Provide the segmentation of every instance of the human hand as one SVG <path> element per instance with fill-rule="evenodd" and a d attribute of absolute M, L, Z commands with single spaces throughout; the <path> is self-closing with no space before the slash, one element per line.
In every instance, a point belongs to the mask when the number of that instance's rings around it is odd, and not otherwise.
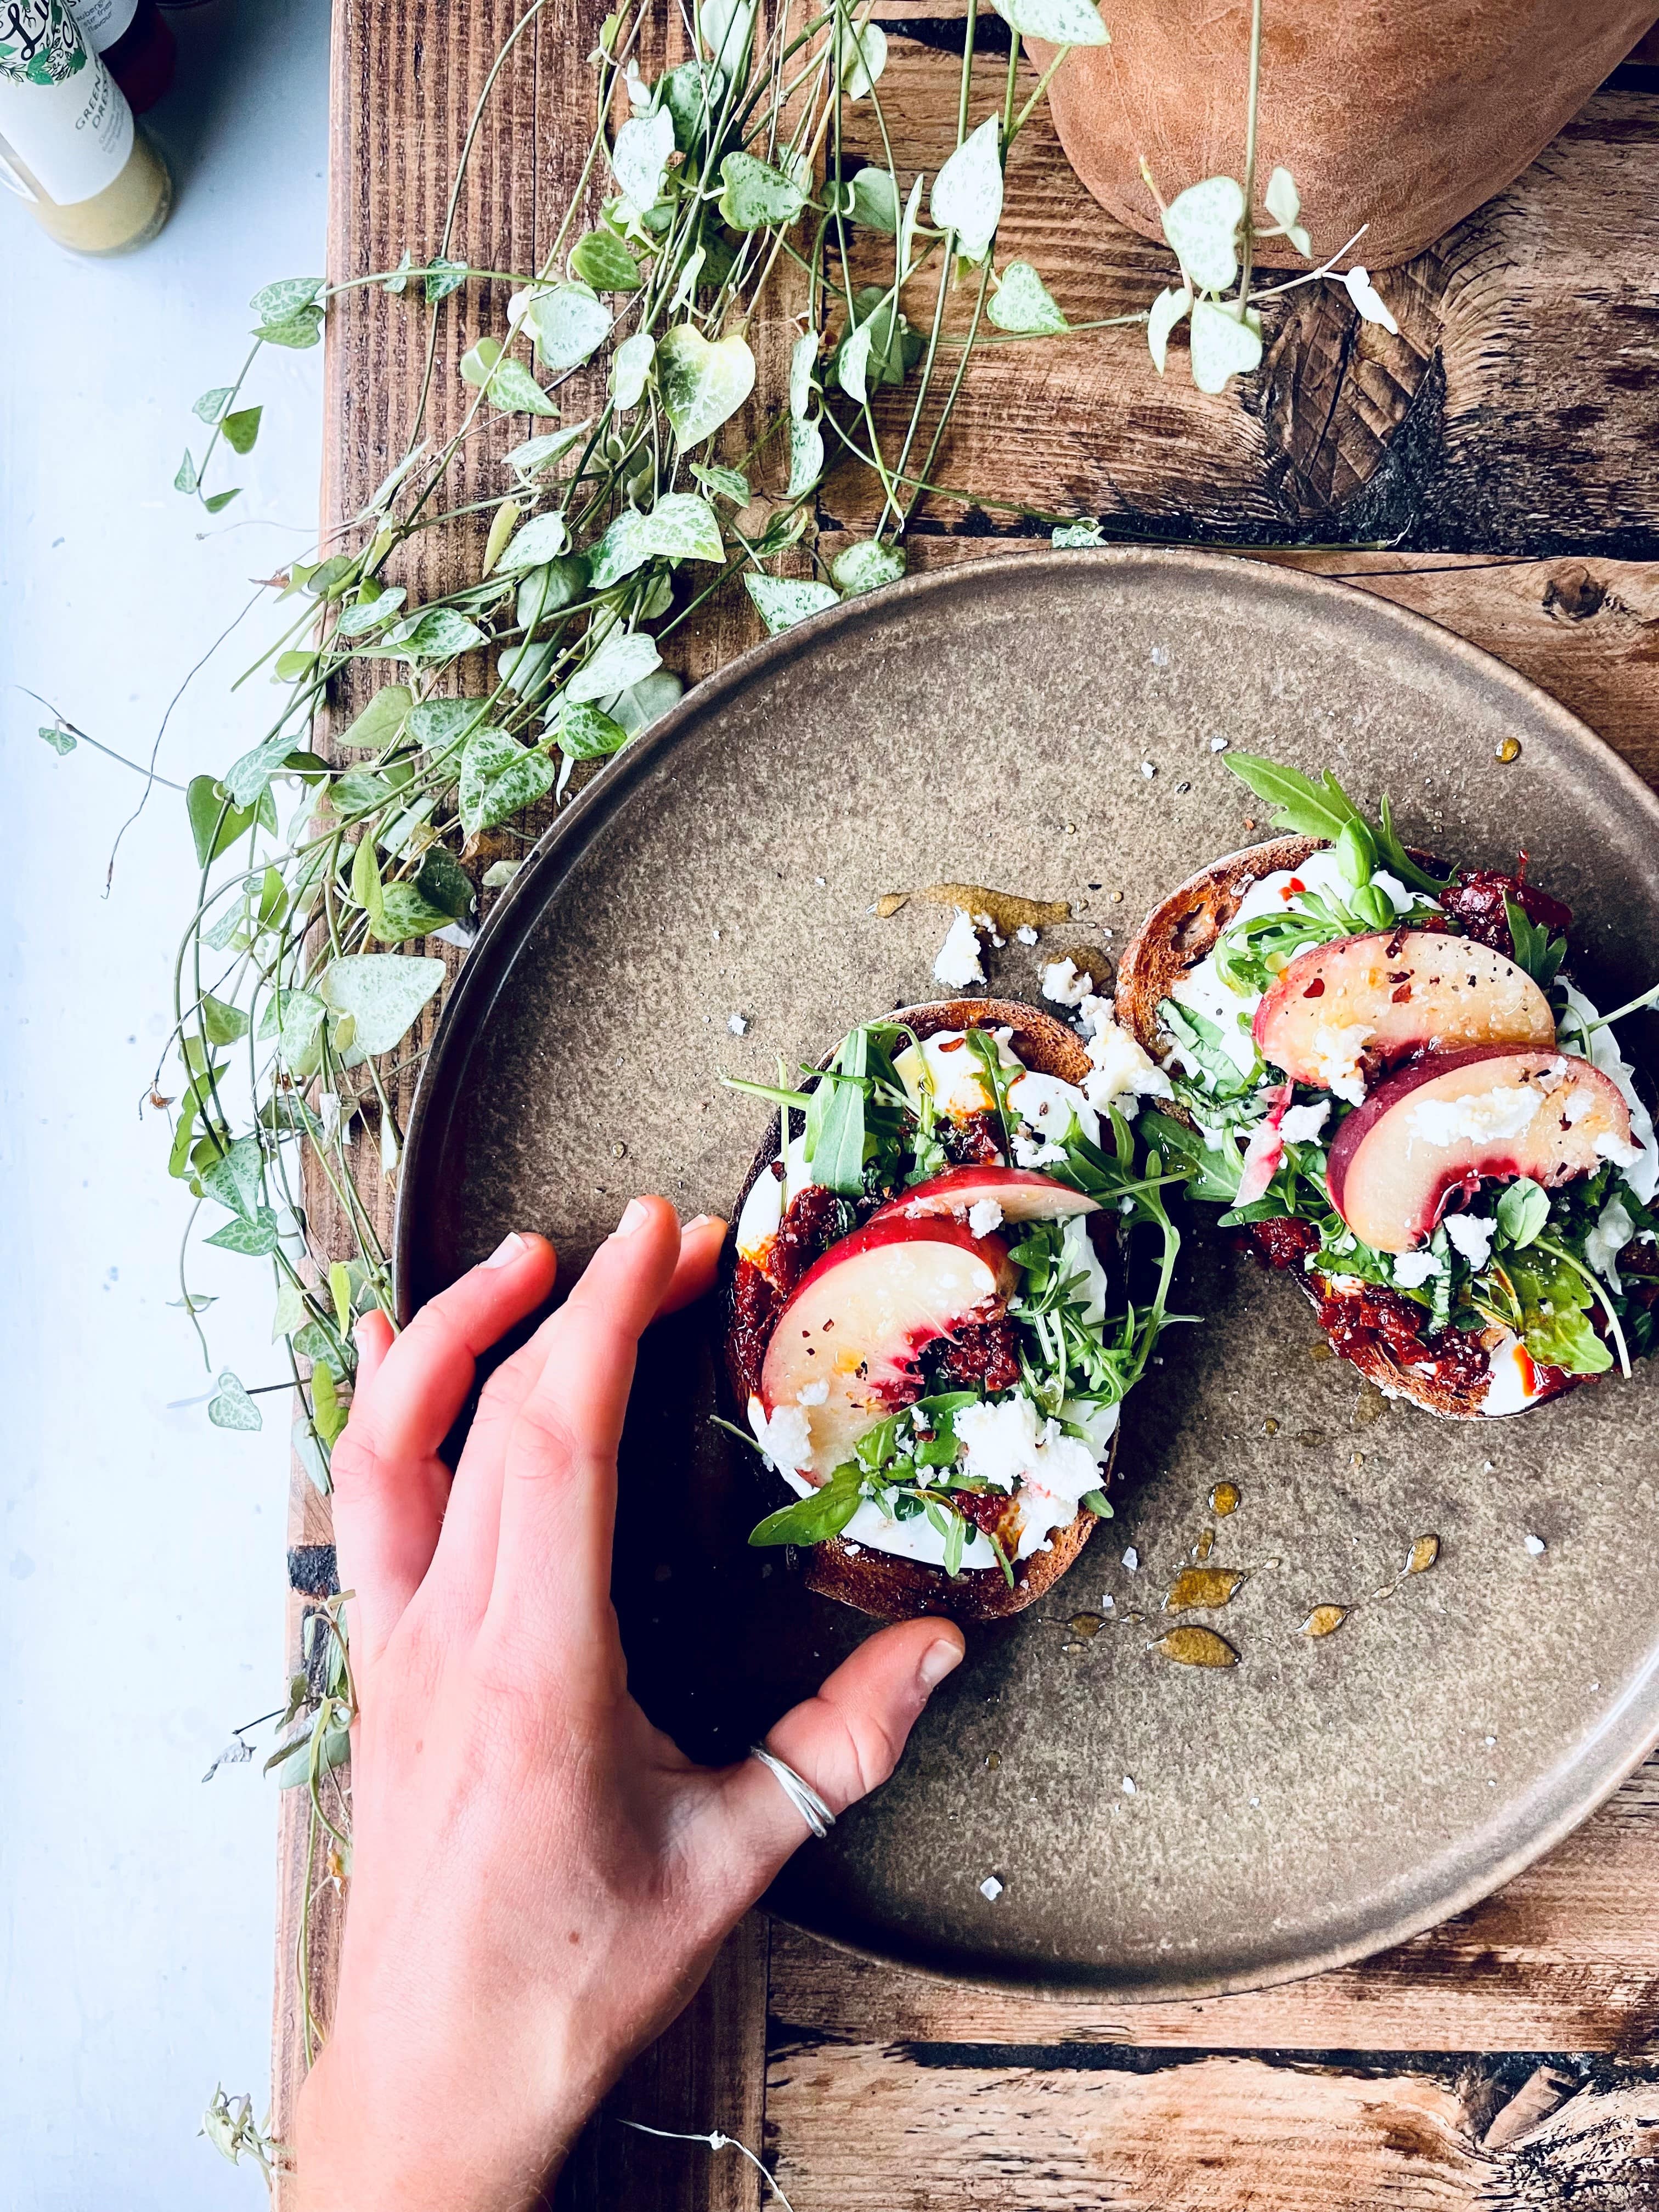
<path fill-rule="evenodd" d="M 551 1291 L 555 1255 L 544 1239 L 518 1236 L 425 1307 L 399 1339 L 380 1314 L 362 1322 L 356 1398 L 333 1455 L 336 1533 L 359 1707 L 352 1747 L 353 1863 L 333 2031 L 299 2098 L 294 2145 L 296 2199 L 305 2212 L 515 2212 L 529 2205 L 621 2067 L 690 2001 L 725 1935 L 806 1835 L 805 1824 L 773 1776 L 754 1759 L 720 1771 L 694 1766 L 632 1701 L 609 1591 L 618 1444 L 641 1330 L 711 1285 L 725 1224 L 702 1219 L 682 1230 L 665 1200 L 635 1200 L 563 1306 L 486 1382 L 452 1483 L 439 1449 L 468 1397 L 478 1356 Z M 932 1688 L 962 1657 L 960 1631 L 928 1619 L 875 1633 L 766 1740 L 838 1812 L 887 1778 Z"/>

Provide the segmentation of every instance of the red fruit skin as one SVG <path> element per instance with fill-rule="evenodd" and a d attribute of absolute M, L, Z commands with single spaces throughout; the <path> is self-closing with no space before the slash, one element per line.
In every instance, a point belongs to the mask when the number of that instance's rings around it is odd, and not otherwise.
<path fill-rule="evenodd" d="M 1462 871 L 1439 899 L 1443 912 L 1457 921 L 1468 935 L 1511 958 L 1515 952 L 1506 911 L 1506 902 L 1514 902 L 1534 924 L 1563 937 L 1570 931 L 1573 918 L 1571 908 L 1564 902 L 1518 876 L 1493 870 Z"/>
<path fill-rule="evenodd" d="M 980 1199 L 994 1199 L 1005 1205 L 1005 1212 L 1021 1194 L 1054 1194 L 1064 1202 L 1054 1207 L 1054 1217 L 1097 1212 L 1099 1202 L 1036 1170 L 989 1165 L 954 1167 L 883 1203 L 871 1218 L 872 1223 L 894 1216 L 919 1220 L 934 1213 L 947 1217 L 953 1210 L 963 1210 Z M 1010 1213 L 1009 1218 L 1038 1218 Z"/>
<path fill-rule="evenodd" d="M 1565 1059 L 1607 1092 L 1628 1135 L 1628 1114 L 1622 1097 L 1608 1078 L 1577 1055 L 1548 1053 L 1545 1048 L 1496 1044 L 1468 1048 L 1454 1052 L 1427 1054 L 1382 1080 L 1340 1126 L 1327 1158 L 1327 1187 L 1334 1209 L 1347 1221 L 1347 1184 L 1352 1168 L 1363 1144 L 1383 1116 L 1419 1088 L 1459 1068 L 1481 1061 Z M 1474 1192 L 1483 1180 L 1508 1180 L 1523 1172 L 1538 1174 L 1510 1156 L 1496 1154 L 1482 1161 L 1478 1171 L 1468 1170 L 1449 1175 L 1431 1195 L 1427 1212 L 1414 1227 L 1419 1239 L 1427 1237 L 1439 1220 L 1453 1190 Z"/>
<path fill-rule="evenodd" d="M 948 1216 L 925 1215 L 913 1219 L 884 1211 L 831 1247 L 802 1277 L 779 1317 L 781 1326 L 793 1305 L 818 1279 L 845 1261 L 884 1245 L 919 1241 L 945 1243 L 975 1254 L 991 1267 L 997 1279 L 998 1295 L 1006 1297 L 1013 1289 L 1018 1273 L 1009 1258 L 1006 1243 L 996 1234 L 977 1238 L 965 1226 Z"/>

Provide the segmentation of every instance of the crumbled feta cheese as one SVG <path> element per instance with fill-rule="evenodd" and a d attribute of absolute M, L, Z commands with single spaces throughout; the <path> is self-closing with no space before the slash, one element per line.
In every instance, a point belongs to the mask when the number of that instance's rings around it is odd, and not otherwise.
<path fill-rule="evenodd" d="M 1062 1161 L 1066 1158 L 1064 1147 L 1057 1143 L 1033 1139 L 1023 1131 L 1016 1131 L 1013 1136 L 1014 1164 L 1022 1170 L 1038 1170 Z"/>
<path fill-rule="evenodd" d="M 994 1874 L 987 1876 L 979 1886 L 981 1893 L 988 1901 L 994 1902 L 1003 1893 L 1004 1885 Z"/>
<path fill-rule="evenodd" d="M 1310 1057 L 1316 1082 L 1350 1104 L 1357 1105 L 1364 1102 L 1365 1086 L 1359 1057 L 1375 1033 L 1371 1027 L 1363 1023 L 1340 1025 L 1319 1024 L 1311 1041 Z"/>
<path fill-rule="evenodd" d="M 1042 969 L 1041 985 L 1042 995 L 1053 1002 L 1069 1006 L 1078 1006 L 1095 994 L 1095 981 L 1091 975 L 1079 971 L 1073 958 L 1068 956 L 1062 960 L 1048 963 Z"/>
<path fill-rule="evenodd" d="M 1408 1109 L 1408 1127 L 1412 1134 L 1431 1146 L 1445 1147 L 1464 1141 L 1477 1143 L 1506 1140 L 1526 1132 L 1543 1103 L 1543 1094 L 1534 1084 L 1500 1085 L 1484 1093 L 1471 1093 L 1457 1098 L 1424 1098 Z"/>
<path fill-rule="evenodd" d="M 1300 1143 L 1315 1141 L 1320 1136 L 1330 1111 L 1330 1101 L 1327 1099 L 1314 1104 L 1294 1105 L 1287 1109 L 1280 1119 L 1279 1135 L 1286 1142 Z"/>
<path fill-rule="evenodd" d="M 1140 764 L 1140 771 L 1144 778 L 1149 781 L 1153 779 L 1157 773 L 1156 766 L 1149 761 L 1143 761 Z"/>
<path fill-rule="evenodd" d="M 747 1018 L 741 1012 L 733 1012 L 728 1018 L 727 1027 L 730 1033 L 735 1036 L 740 1037 L 746 1034 L 749 1025 Z"/>
<path fill-rule="evenodd" d="M 1585 1240 L 1585 1259 L 1589 1267 L 1606 1279 L 1616 1293 L 1623 1288 L 1616 1263 L 1620 1254 L 1633 1238 L 1635 1224 L 1621 1198 L 1615 1193 L 1607 1200 Z"/>
<path fill-rule="evenodd" d="M 1121 1778 L 1121 1791 L 1127 1796 L 1133 1796 L 1138 1794 L 1138 1785 L 1131 1776 L 1126 1774 Z"/>
<path fill-rule="evenodd" d="M 1151 650 L 1151 658 L 1152 665 L 1158 667 L 1164 667 L 1170 665 L 1170 655 L 1169 646 L 1162 644 L 1153 645 Z"/>
<path fill-rule="evenodd" d="M 972 983 L 984 983 L 986 979 L 981 959 L 979 941 L 970 914 L 958 908 L 933 965 L 933 979 L 950 988 L 962 990 Z"/>
<path fill-rule="evenodd" d="M 1443 1223 L 1449 1243 L 1477 1273 L 1485 1267 L 1490 1256 L 1497 1224 L 1494 1219 L 1460 1211 L 1445 1215 Z"/>
<path fill-rule="evenodd" d="M 1209 748 L 1212 753 L 1219 753 L 1226 750 L 1230 741 L 1225 736 L 1218 734 L 1211 737 L 1209 740 Z"/>
<path fill-rule="evenodd" d="M 1051 1417 L 1040 1421 L 1036 1404 L 1021 1391 L 1003 1400 L 983 1401 L 963 1408 L 956 1417 L 955 1431 L 963 1451 L 963 1472 L 994 1487 L 1010 1492 L 1020 1482 L 1031 1483 L 1054 1498 L 1070 1500 L 1069 1521 L 1079 1500 L 1098 1483 L 1098 1457 L 1085 1443 L 1064 1434 L 1060 1422 Z"/>
<path fill-rule="evenodd" d="M 828 1398 L 830 1387 L 827 1380 L 820 1379 L 802 1387 L 797 1393 L 796 1403 L 802 1407 L 809 1407 L 825 1403 Z"/>
<path fill-rule="evenodd" d="M 763 1454 L 776 1472 L 787 1479 L 799 1480 L 801 1469 L 809 1462 L 812 1448 L 807 1413 L 798 1405 L 780 1405 L 769 1416 L 758 1395 L 750 1396 L 748 1406 L 749 1420 Z"/>
<path fill-rule="evenodd" d="M 1541 1556 L 1547 1549 L 1545 1541 L 1534 1534 L 1527 1534 L 1523 1539 L 1525 1549 L 1533 1557 Z"/>
<path fill-rule="evenodd" d="M 1000 1204 L 993 1198 L 977 1201 L 969 1208 L 968 1224 L 971 1234 L 977 1237 L 988 1235 L 1002 1224 L 1003 1213 Z"/>
<path fill-rule="evenodd" d="M 1120 1096 L 1170 1097 L 1173 1090 L 1169 1076 L 1154 1063 L 1133 1036 L 1116 1022 L 1109 999 L 1088 995 L 1080 1002 L 1079 1022 L 1087 1037 L 1091 1071 L 1082 1089 L 1088 1104 L 1103 1112 Z"/>
<path fill-rule="evenodd" d="M 1432 1278 L 1443 1272 L 1443 1264 L 1439 1256 L 1426 1249 L 1398 1255 L 1393 1261 L 1394 1280 L 1398 1286 L 1407 1289 L 1419 1289 Z"/>
<path fill-rule="evenodd" d="M 1022 924 L 1018 927 L 1015 933 L 1017 941 L 1028 946 L 1035 946 L 1039 941 L 1038 933 L 1036 928 L 1028 924 Z"/>
<path fill-rule="evenodd" d="M 1138 1549 L 1132 1546 L 1126 1549 L 1122 1555 L 1122 1563 L 1126 1569 L 1132 1573 L 1137 1571 L 1139 1565 Z"/>

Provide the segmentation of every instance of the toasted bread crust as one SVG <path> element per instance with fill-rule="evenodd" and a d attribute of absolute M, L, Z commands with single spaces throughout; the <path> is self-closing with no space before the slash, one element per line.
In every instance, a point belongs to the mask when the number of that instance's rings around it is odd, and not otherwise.
<path fill-rule="evenodd" d="M 1012 1589 L 1000 1569 L 965 1570 L 953 1581 L 939 1568 L 833 1538 L 799 1552 L 800 1570 L 807 1588 L 881 1620 L 896 1620 L 936 1614 L 967 1623 L 996 1620 L 1018 1612 L 1040 1596 L 1067 1571 L 1094 1530 L 1097 1516 L 1085 1509 L 1066 1528 L 1054 1532 L 1047 1548 L 1015 1565 Z M 1009 1028 L 1012 1048 L 1029 1069 L 1080 1085 L 1091 1067 L 1085 1047 L 1076 1033 L 1053 1016 L 1024 1003 L 991 998 L 960 998 L 897 1010 L 886 1018 L 906 1024 L 922 1038 L 946 1030 Z M 777 1157 L 781 1132 L 775 1119 L 738 1197 L 738 1212 L 751 1187 Z M 737 1256 L 730 1243 L 723 1261 L 726 1330 L 731 1331 Z M 1103 1491 L 1109 1485 L 1115 1459 L 1115 1437 L 1112 1456 L 1100 1480 Z M 746 1418 L 746 1407 L 736 1414 L 740 1425 Z"/>
<path fill-rule="evenodd" d="M 1119 967 L 1115 996 L 1116 1019 L 1157 1059 L 1164 1042 L 1157 1010 L 1182 975 L 1211 951 L 1222 931 L 1231 921 L 1251 884 L 1269 873 L 1300 867 L 1321 843 L 1306 836 L 1285 836 L 1222 858 L 1184 882 L 1152 913 L 1123 953 Z"/>
<path fill-rule="evenodd" d="M 1161 1058 L 1168 1044 L 1157 1010 L 1185 971 L 1205 957 L 1235 915 L 1251 884 L 1269 873 L 1301 867 L 1321 842 L 1305 836 L 1285 836 L 1224 857 L 1188 879 L 1152 912 L 1126 950 L 1119 967 L 1115 1005 L 1117 1018 L 1154 1057 Z M 1486 1386 L 1456 1382 L 1437 1372 L 1424 1374 L 1396 1359 L 1385 1343 L 1371 1339 L 1342 1354 L 1364 1377 L 1390 1396 L 1404 1398 L 1443 1419 L 1463 1419 L 1480 1417 Z M 1301 1268 L 1284 1269 L 1324 1323 L 1328 1313 Z M 1565 1376 L 1545 1389 L 1532 1405 L 1540 1405 L 1572 1388 L 1579 1377 Z M 1170 1103 L 1163 1110 L 1186 1115 Z"/>

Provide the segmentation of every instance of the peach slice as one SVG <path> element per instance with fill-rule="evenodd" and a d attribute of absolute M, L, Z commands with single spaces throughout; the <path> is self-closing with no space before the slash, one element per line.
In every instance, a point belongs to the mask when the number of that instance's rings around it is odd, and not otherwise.
<path fill-rule="evenodd" d="M 966 1215 L 975 1205 L 995 1203 L 1004 1221 L 1013 1223 L 1038 1219 L 1061 1219 L 1100 1210 L 1097 1200 L 1036 1170 L 972 1165 L 952 1169 L 924 1182 L 883 1205 L 872 1218 L 872 1222 L 898 1216 L 908 1219 Z"/>
<path fill-rule="evenodd" d="M 1555 1042 L 1555 1024 L 1546 994 L 1526 971 L 1504 955 L 1470 939 L 1431 930 L 1401 929 L 1343 939 L 1300 952 L 1290 961 L 1257 1006 L 1252 1032 L 1265 1059 L 1299 1083 L 1331 1089 L 1359 1072 L 1370 1075 L 1412 1053 L 1450 1051 L 1482 1043 L 1547 1047 Z"/>
<path fill-rule="evenodd" d="M 1490 1045 L 1429 1055 L 1389 1077 L 1340 1125 L 1328 1154 L 1327 1181 L 1332 1203 L 1355 1236 L 1379 1252 L 1405 1253 L 1430 1236 L 1453 1194 L 1474 1194 L 1480 1182 L 1529 1176 L 1547 1188 L 1591 1173 L 1608 1158 L 1627 1162 L 1633 1155 L 1628 1106 L 1610 1079 L 1583 1059 L 1547 1049 Z"/>
<path fill-rule="evenodd" d="M 1006 1243 L 997 1237 L 977 1237 L 950 1218 L 890 1216 L 872 1220 L 831 1248 L 805 1276 L 779 1315 L 762 1367 L 760 1398 L 769 1418 L 782 1407 L 800 1406 L 806 1413 L 811 1446 L 799 1471 L 820 1482 L 848 1458 L 858 1437 L 918 1395 L 917 1360 L 929 1344 L 1000 1314 L 1017 1278 Z"/>

